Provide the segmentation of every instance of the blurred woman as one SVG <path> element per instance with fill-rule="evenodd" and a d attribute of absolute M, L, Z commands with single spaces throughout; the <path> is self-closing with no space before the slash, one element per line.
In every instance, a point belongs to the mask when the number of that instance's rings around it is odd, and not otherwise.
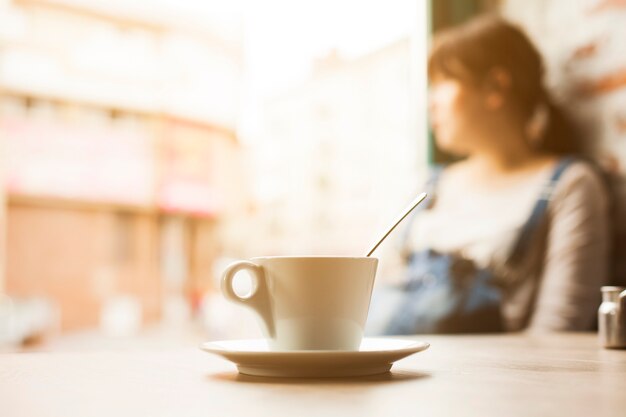
<path fill-rule="evenodd" d="M 401 248 L 410 270 L 418 271 L 407 279 L 421 289 L 414 295 L 405 287 L 404 302 L 389 308 L 393 325 L 382 331 L 388 333 L 410 333 L 441 330 L 435 326 L 423 328 L 418 325 L 429 321 L 418 315 L 440 314 L 439 321 L 448 313 L 432 312 L 456 297 L 455 289 L 440 290 L 439 300 L 430 306 L 424 295 L 441 274 L 458 275 L 460 259 L 470 266 L 465 275 L 477 279 L 486 273 L 497 291 L 501 330 L 584 330 L 592 328 L 599 302 L 599 291 L 607 277 L 607 198 L 602 180 L 593 166 L 580 159 L 563 158 L 581 153 L 579 135 L 552 100 L 543 83 L 544 71 L 540 54 L 521 30 L 498 17 L 487 15 L 436 36 L 428 66 L 430 82 L 430 114 L 438 148 L 464 159 L 445 168 L 433 183 L 433 197 L 425 209 L 416 214 L 410 222 Z M 478 315 L 465 324 L 450 327 L 452 332 L 480 331 L 481 326 L 470 322 L 487 319 Z M 454 320 L 461 322 L 471 300 L 449 308 L 456 309 Z M 438 268 L 432 269 L 433 254 L 437 254 Z M 443 280 L 453 280 L 458 278 L 447 276 Z"/>

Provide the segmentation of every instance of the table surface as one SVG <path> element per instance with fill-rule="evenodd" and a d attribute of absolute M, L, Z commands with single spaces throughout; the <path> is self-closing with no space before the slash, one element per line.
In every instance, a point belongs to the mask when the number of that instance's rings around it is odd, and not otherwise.
<path fill-rule="evenodd" d="M 0 415 L 9 416 L 282 416 L 332 415 L 351 416 L 387 415 L 462 416 L 549 416 L 626 416 L 626 350 L 608 350 L 598 347 L 596 334 L 570 334 L 532 335 L 520 334 L 493 336 L 427 336 L 414 338 L 431 342 L 431 349 L 397 362 L 390 373 L 377 376 L 347 379 L 273 379 L 239 375 L 233 364 L 191 346 L 185 347 L 103 349 L 98 351 L 14 353 L 0 354 Z"/>

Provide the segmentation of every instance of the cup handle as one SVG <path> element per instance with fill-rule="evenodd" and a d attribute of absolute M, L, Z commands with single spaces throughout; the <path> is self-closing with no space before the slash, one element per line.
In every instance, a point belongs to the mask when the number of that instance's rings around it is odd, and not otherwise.
<path fill-rule="evenodd" d="M 260 317 L 264 323 L 269 336 L 274 337 L 275 333 L 274 324 L 265 274 L 262 266 L 260 266 L 248 261 L 239 261 L 231 264 L 227 267 L 223 274 L 221 282 L 221 290 L 225 298 L 233 302 L 242 304 L 254 310 Z M 247 270 L 251 272 L 254 278 L 252 293 L 245 297 L 241 297 L 236 294 L 233 288 L 232 284 L 235 274 L 242 270 Z"/>

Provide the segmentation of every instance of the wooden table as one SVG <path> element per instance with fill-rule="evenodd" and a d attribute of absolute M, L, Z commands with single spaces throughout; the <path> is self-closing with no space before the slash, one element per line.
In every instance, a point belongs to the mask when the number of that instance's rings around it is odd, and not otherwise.
<path fill-rule="evenodd" d="M 420 338 L 432 343 L 431 349 L 398 362 L 390 374 L 357 379 L 305 380 L 270 379 L 238 375 L 233 365 L 194 347 L 157 349 L 129 348 L 98 351 L 23 353 L 0 354 L 0 415 L 4 417 L 33 416 L 69 417 L 74 416 L 199 416 L 204 417 L 251 416 L 508 416 L 562 416 L 573 417 L 626 416 L 626 351 L 599 349 L 595 334 L 558 334 L 560 335 L 442 336 Z"/>

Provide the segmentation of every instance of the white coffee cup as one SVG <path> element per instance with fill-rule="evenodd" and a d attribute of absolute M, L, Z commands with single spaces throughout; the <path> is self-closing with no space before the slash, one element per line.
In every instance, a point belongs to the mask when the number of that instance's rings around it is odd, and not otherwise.
<path fill-rule="evenodd" d="M 223 274 L 221 289 L 227 299 L 253 308 L 261 319 L 271 350 L 358 350 L 362 339 L 378 262 L 377 258 L 365 257 L 255 257 L 249 261 L 239 261 L 229 265 Z M 254 277 L 253 289 L 250 295 L 243 297 L 237 295 L 233 289 L 233 277 L 240 270 L 248 270 Z"/>

